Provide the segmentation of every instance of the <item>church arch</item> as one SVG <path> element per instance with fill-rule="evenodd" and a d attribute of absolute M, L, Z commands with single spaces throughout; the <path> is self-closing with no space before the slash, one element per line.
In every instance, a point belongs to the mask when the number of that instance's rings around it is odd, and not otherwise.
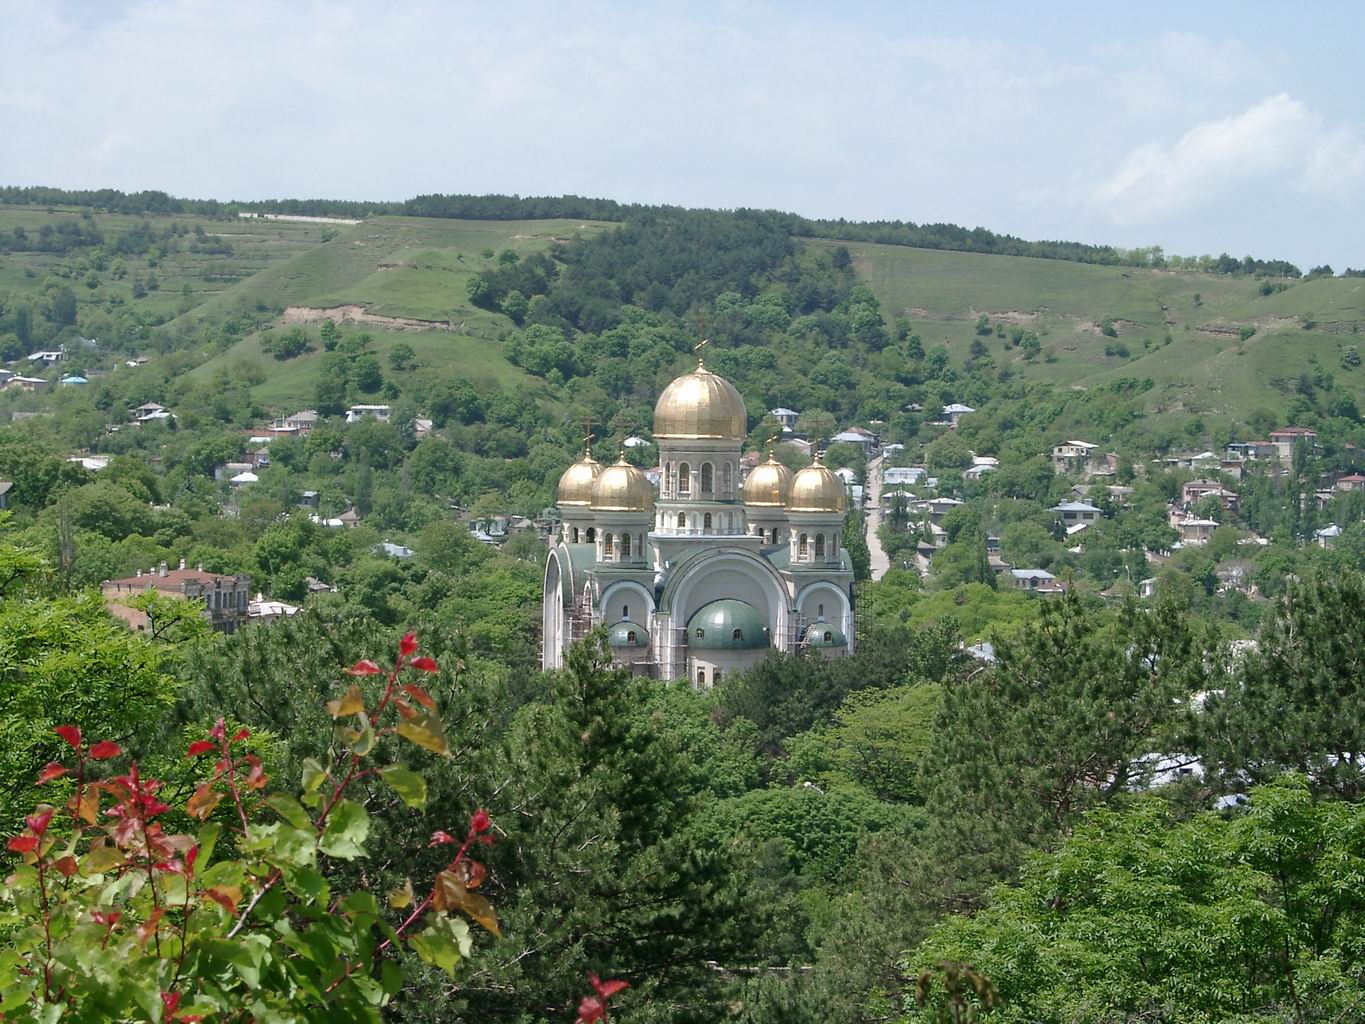
<path fill-rule="evenodd" d="M 818 559 L 824 559 L 826 548 L 825 541 L 825 535 L 821 533 L 815 536 L 814 547 L 814 556 Z"/>
<path fill-rule="evenodd" d="M 688 494 L 691 492 L 690 467 L 687 462 L 680 462 L 678 469 L 678 494 Z"/>
<path fill-rule="evenodd" d="M 709 495 L 713 493 L 714 489 L 714 471 L 713 464 L 709 462 L 704 462 L 700 468 L 700 489 L 703 495 Z"/>

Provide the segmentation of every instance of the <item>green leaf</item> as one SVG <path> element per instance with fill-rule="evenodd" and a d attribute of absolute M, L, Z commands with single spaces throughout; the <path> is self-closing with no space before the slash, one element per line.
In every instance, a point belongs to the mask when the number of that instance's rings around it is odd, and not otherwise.
<path fill-rule="evenodd" d="M 325 831 L 319 845 L 323 853 L 336 858 L 349 860 L 365 856 L 364 844 L 369 832 L 369 815 L 363 806 L 353 801 L 343 800 L 334 807 L 327 821 Z"/>
<path fill-rule="evenodd" d="M 291 825 L 301 830 L 307 830 L 313 828 L 313 823 L 308 813 L 294 797 L 284 793 L 273 793 L 266 798 L 265 804 Z"/>
<path fill-rule="evenodd" d="M 472 940 L 468 924 L 462 919 L 455 919 L 443 914 L 437 914 L 432 917 L 430 927 L 408 940 L 411 946 L 422 960 L 453 975 L 455 966 L 472 952 Z"/>
<path fill-rule="evenodd" d="M 440 755 L 449 755 L 449 748 L 440 719 L 424 711 L 417 711 L 413 716 L 400 722 L 397 729 L 399 735 L 419 746 Z"/>
<path fill-rule="evenodd" d="M 198 832 L 197 839 L 200 850 L 198 860 L 201 870 L 211 862 L 213 853 L 222 831 L 222 825 L 216 822 L 204 824 Z"/>
<path fill-rule="evenodd" d="M 380 773 L 384 780 L 397 794 L 406 805 L 420 810 L 425 809 L 427 798 L 427 784 L 424 777 L 402 765 L 394 765 L 381 769 Z"/>
<path fill-rule="evenodd" d="M 348 747 L 354 754 L 365 756 L 374 746 L 377 739 L 375 731 L 369 721 L 365 719 L 359 729 L 342 726 L 336 726 L 336 734 Z"/>

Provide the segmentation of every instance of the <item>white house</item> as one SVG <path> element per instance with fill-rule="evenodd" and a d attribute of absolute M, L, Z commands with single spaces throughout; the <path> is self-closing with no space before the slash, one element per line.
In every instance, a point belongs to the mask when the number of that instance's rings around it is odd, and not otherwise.
<path fill-rule="evenodd" d="M 354 423 L 367 418 L 372 418 L 385 423 L 389 422 L 391 418 L 391 407 L 386 404 L 359 404 L 349 408 L 346 415 L 346 423 Z"/>
<path fill-rule="evenodd" d="M 1057 512 L 1068 527 L 1079 524 L 1089 525 L 1098 519 L 1102 514 L 1100 509 L 1087 503 L 1078 501 L 1060 503 L 1062 504 L 1052 507 L 1051 511 Z"/>
<path fill-rule="evenodd" d="M 26 358 L 31 362 L 39 363 L 45 366 L 51 366 L 66 359 L 66 354 L 63 348 L 58 350 L 40 351 L 33 352 Z"/>
<path fill-rule="evenodd" d="M 633 435 L 624 439 L 623 446 L 629 449 L 651 446 L 652 442 L 640 436 Z"/>
<path fill-rule="evenodd" d="M 927 468 L 918 466 L 908 467 L 887 467 L 882 472 L 882 480 L 885 485 L 897 485 L 902 484 L 914 486 L 927 475 Z"/>
<path fill-rule="evenodd" d="M 953 427 L 957 426 L 962 416 L 976 412 L 974 408 L 961 403 L 952 403 L 942 407 L 942 414 L 945 420 L 949 422 Z"/>
<path fill-rule="evenodd" d="M 1015 585 L 1023 589 L 1035 590 L 1057 579 L 1054 575 L 1042 569 L 1010 569 L 1009 572 Z"/>
<path fill-rule="evenodd" d="M 1326 549 L 1334 547 L 1343 531 L 1337 524 L 1330 524 L 1330 525 L 1316 531 L 1315 535 L 1317 544 L 1321 547 Z"/>

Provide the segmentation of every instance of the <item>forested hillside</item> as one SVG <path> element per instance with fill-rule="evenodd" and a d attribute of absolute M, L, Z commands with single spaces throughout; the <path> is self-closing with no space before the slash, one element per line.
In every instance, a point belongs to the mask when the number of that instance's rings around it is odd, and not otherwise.
<path fill-rule="evenodd" d="M 954 1019 L 954 1001 L 996 1007 L 980 1021 L 1334 1021 L 1359 1013 L 1365 909 L 1354 889 L 1365 859 L 1360 817 L 1365 627 L 1365 375 L 1359 353 L 1365 279 L 1259 260 L 1188 260 L 905 224 L 847 225 L 758 211 L 692 211 L 575 199 L 422 196 L 402 204 L 192 202 L 162 195 L 3 190 L 0 209 L 0 353 L 15 380 L 0 391 L 0 822 L 25 868 L 0 890 L 0 944 L 13 921 L 40 922 L 37 865 L 78 905 L 90 869 L 47 846 L 39 799 L 82 813 L 83 772 L 127 771 L 132 758 L 161 781 L 162 798 L 116 781 L 99 791 L 124 814 L 147 806 L 225 865 L 201 885 L 186 841 L 159 860 L 127 833 L 98 843 L 155 879 L 128 899 L 178 897 L 143 936 L 93 902 L 67 933 L 110 971 L 153 962 L 121 988 L 151 1001 L 121 1014 L 188 1020 L 202 1011 L 165 1000 L 196 978 L 216 1000 L 240 986 L 325 1007 L 329 1019 L 570 1021 L 594 974 L 631 984 L 610 994 L 612 1020 L 870 1023 Z M 804 465 L 806 443 L 868 492 L 845 531 L 859 579 L 857 652 L 846 660 L 777 655 L 708 692 L 619 672 L 594 634 L 557 674 L 539 673 L 540 582 L 556 481 L 587 441 L 650 468 L 654 398 L 700 352 L 746 399 L 750 449 Z M 164 577 L 177 567 L 249 579 L 255 606 L 292 608 L 220 633 L 168 602 L 148 599 L 142 631 L 109 615 L 102 581 Z M 39 967 L 0 985 L 3 1012 L 60 993 L 43 967 L 51 941 L 35 926 L 25 953 Z M 365 664 L 421 642 L 414 692 Z M 259 789 L 179 753 L 205 743 Z M 217 929 L 200 958 L 175 951 L 193 928 Z M 431 910 L 438 923 L 421 943 L 400 930 Z M 337 222 L 238 217 L 239 212 L 336 218 Z M 768 412 L 796 411 L 790 432 Z"/>

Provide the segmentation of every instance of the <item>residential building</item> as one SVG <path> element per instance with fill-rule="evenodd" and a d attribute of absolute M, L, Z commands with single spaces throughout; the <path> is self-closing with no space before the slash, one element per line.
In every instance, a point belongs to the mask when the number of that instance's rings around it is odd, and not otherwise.
<path fill-rule="evenodd" d="M 942 415 L 945 421 L 955 428 L 959 423 L 962 416 L 976 412 L 974 408 L 961 403 L 952 403 L 942 407 Z"/>
<path fill-rule="evenodd" d="M 1335 484 L 1335 489 L 1339 491 L 1348 492 L 1365 491 L 1365 475 L 1354 473 L 1349 475 L 1338 478 Z"/>
<path fill-rule="evenodd" d="M 63 361 L 66 359 L 66 353 L 64 348 L 48 351 L 37 351 L 31 354 L 27 357 L 28 361 L 37 363 L 43 366 L 51 366 Z"/>
<path fill-rule="evenodd" d="M 1106 471 L 1110 468 L 1098 445 L 1080 440 L 1071 440 L 1053 446 L 1052 457 L 1054 472 L 1058 475 L 1080 476 L 1093 475 Z"/>
<path fill-rule="evenodd" d="M 67 462 L 80 464 L 87 472 L 98 472 L 107 468 L 111 460 L 109 455 L 78 455 L 66 458 Z"/>
<path fill-rule="evenodd" d="M 926 477 L 928 470 L 924 467 L 911 466 L 907 467 L 889 467 L 882 470 L 882 480 L 884 485 L 916 485 L 921 479 Z"/>
<path fill-rule="evenodd" d="M 17 375 L 10 378 L 7 386 L 14 387 L 30 392 L 39 392 L 46 391 L 50 385 L 50 381 L 40 378 Z"/>
<path fill-rule="evenodd" d="M 250 577 L 246 575 L 227 575 L 186 568 L 183 559 L 178 569 L 169 569 L 164 561 L 157 569 L 120 579 L 103 581 L 101 591 L 110 613 L 126 621 L 134 630 L 148 631 L 152 624 L 146 612 L 132 606 L 132 600 L 141 595 L 153 592 L 169 597 L 201 602 L 204 615 L 214 629 L 223 632 L 234 632 L 247 617 L 250 599 Z"/>
<path fill-rule="evenodd" d="M 10 495 L 13 487 L 13 482 L 6 480 L 0 480 L 0 512 L 9 508 Z"/>
<path fill-rule="evenodd" d="M 293 617 L 300 611 L 300 607 L 280 601 L 265 599 L 262 594 L 258 593 L 248 606 L 248 618 L 250 622 L 270 623 L 280 619 Z"/>
<path fill-rule="evenodd" d="M 1015 586 L 1028 590 L 1037 591 L 1045 585 L 1056 581 L 1056 577 L 1045 570 L 1029 568 L 1030 569 L 1012 569 L 1008 570 L 1009 575 Z"/>
<path fill-rule="evenodd" d="M 381 552 L 387 556 L 399 559 L 410 559 L 415 553 L 412 549 L 406 546 L 387 541 L 383 541 L 379 547 Z"/>
<path fill-rule="evenodd" d="M 629 449 L 651 446 L 652 442 L 640 436 L 633 435 L 624 439 L 623 446 Z"/>
<path fill-rule="evenodd" d="M 1102 515 L 1102 510 L 1085 502 L 1077 501 L 1070 501 L 1055 506 L 1050 510 L 1059 514 L 1065 525 L 1069 528 L 1076 525 L 1087 526 L 1099 519 Z"/>
<path fill-rule="evenodd" d="M 1294 449 L 1298 444 L 1307 444 L 1310 448 L 1316 445 L 1316 431 L 1303 427 L 1291 426 L 1270 432 L 1270 441 L 1275 445 L 1277 457 L 1281 462 L 1288 462 L 1292 460 Z"/>
<path fill-rule="evenodd" d="M 1177 526 L 1183 543 L 1187 545 L 1201 545 L 1206 544 L 1220 524 L 1215 520 L 1191 518 L 1182 520 Z"/>
<path fill-rule="evenodd" d="M 769 414 L 780 423 L 784 431 L 794 431 L 800 414 L 797 411 L 782 407 L 771 409 Z"/>
<path fill-rule="evenodd" d="M 1275 458 L 1278 453 L 1278 448 L 1274 443 L 1268 440 L 1253 440 L 1241 442 L 1235 442 L 1227 445 L 1227 452 L 1230 457 L 1249 460 L 1254 460 Z"/>
<path fill-rule="evenodd" d="M 878 446 L 879 440 L 878 435 L 864 428 L 854 426 L 841 431 L 830 438 L 831 444 L 837 443 L 850 444 L 861 447 L 866 452 L 874 452 Z"/>
<path fill-rule="evenodd" d="M 346 414 L 346 423 L 354 423 L 367 418 L 372 418 L 385 423 L 389 422 L 391 418 L 391 407 L 386 404 L 361 404 L 350 407 Z"/>
<path fill-rule="evenodd" d="M 58 383 L 62 386 L 78 386 L 87 385 L 89 382 L 87 378 L 78 374 L 70 374 L 61 378 Z"/>
<path fill-rule="evenodd" d="M 1318 545 L 1325 549 L 1329 549 L 1335 546 L 1343 531 L 1337 524 L 1331 524 L 1315 532 L 1315 540 Z"/>

